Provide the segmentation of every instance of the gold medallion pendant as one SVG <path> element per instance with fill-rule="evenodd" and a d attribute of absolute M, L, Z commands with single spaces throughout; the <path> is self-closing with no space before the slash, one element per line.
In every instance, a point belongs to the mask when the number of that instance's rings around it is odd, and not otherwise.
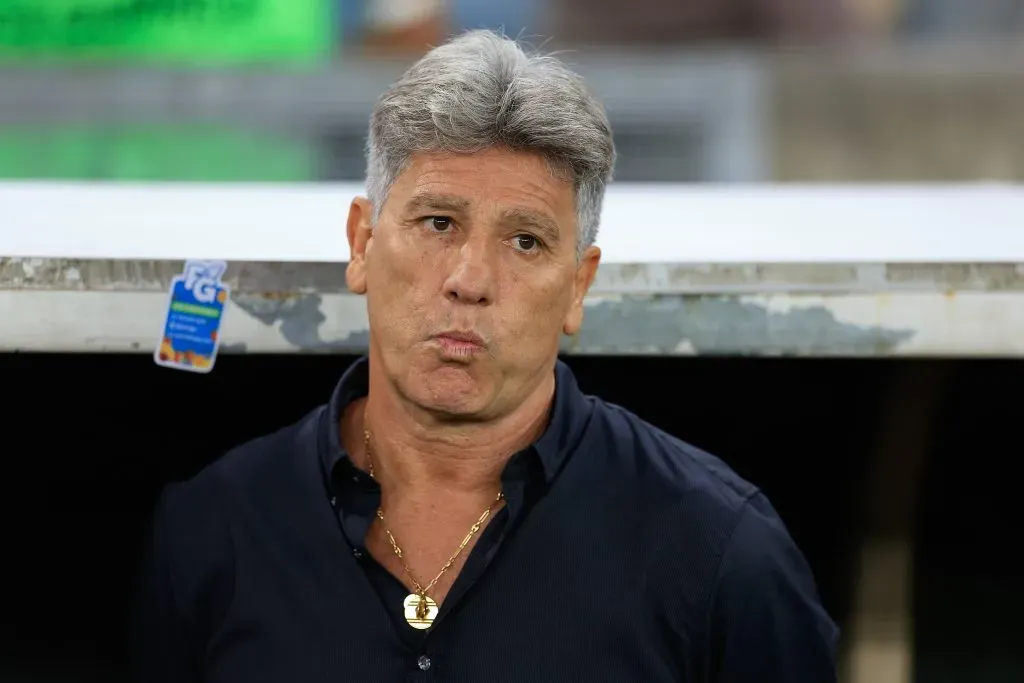
<path fill-rule="evenodd" d="M 439 610 L 438 605 L 435 600 L 424 594 L 411 593 L 404 599 L 404 616 L 408 624 L 412 627 L 419 630 L 425 630 L 430 628 L 437 616 Z"/>
<path fill-rule="evenodd" d="M 436 576 L 424 586 L 413 575 L 405 561 L 403 550 L 388 527 L 383 510 L 379 507 L 376 513 L 394 553 L 416 592 L 409 594 L 403 602 L 405 620 L 413 629 L 424 630 L 429 629 L 433 624 L 439 612 L 438 603 L 427 594 L 454 564 L 473 538 L 480 530 L 490 515 L 495 506 L 500 504 L 504 497 L 500 490 L 493 503 L 486 509 L 472 526 L 454 553 L 442 567 Z M 364 429 L 365 445 L 369 476 L 376 479 L 373 455 L 370 446 L 371 437 L 369 431 Z"/>

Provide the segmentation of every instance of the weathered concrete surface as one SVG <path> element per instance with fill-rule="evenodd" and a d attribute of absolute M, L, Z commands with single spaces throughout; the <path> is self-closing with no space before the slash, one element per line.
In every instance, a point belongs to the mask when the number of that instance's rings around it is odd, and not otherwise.
<path fill-rule="evenodd" d="M 825 303 L 803 307 L 796 306 L 786 311 L 772 311 L 764 298 L 743 299 L 731 297 L 671 296 L 647 300 L 622 297 L 616 300 L 600 300 L 588 306 L 583 330 L 564 345 L 565 351 L 579 353 L 624 353 L 661 355 L 696 354 L 832 356 L 881 356 L 893 354 L 900 344 L 914 338 L 916 331 L 908 327 L 887 327 L 880 325 L 860 325 L 840 321 Z"/>
<path fill-rule="evenodd" d="M 733 294 L 779 292 L 807 292 L 830 293 L 873 292 L 1024 291 L 1024 264 L 754 264 L 682 265 L 643 264 L 601 265 L 593 294 Z M 0 257 L 0 289 L 26 289 L 92 291 L 166 291 L 172 278 L 181 272 L 181 261 L 141 261 L 21 258 Z M 272 298 L 301 293 L 331 294 L 348 292 L 344 278 L 345 264 L 244 262 L 229 264 L 226 280 L 234 292 Z"/>
<path fill-rule="evenodd" d="M 564 340 L 563 351 L 578 354 L 719 354 L 880 357 L 905 355 L 1024 356 L 1024 267 L 1017 265 L 745 265 L 729 266 L 615 266 L 603 268 L 588 303 L 582 332 Z M 170 279 L 181 270 L 181 263 L 18 259 L 0 259 L 0 350 L 149 352 L 161 330 Z M 364 300 L 345 291 L 343 264 L 232 263 L 227 278 L 233 292 L 222 331 L 223 352 L 317 353 L 365 351 L 369 339 Z"/>

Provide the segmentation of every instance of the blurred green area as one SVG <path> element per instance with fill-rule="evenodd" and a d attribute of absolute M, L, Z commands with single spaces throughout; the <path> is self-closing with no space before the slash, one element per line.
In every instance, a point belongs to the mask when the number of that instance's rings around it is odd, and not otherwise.
<path fill-rule="evenodd" d="M 331 0 L 0 0 L 0 62 L 83 60 L 140 60 L 191 65 L 246 63 L 318 63 L 333 54 L 338 34 L 338 23 Z"/>
<path fill-rule="evenodd" d="M 316 180 L 317 157 L 312 145 L 307 142 L 216 125 L 157 125 L 111 126 L 80 125 L 48 126 L 17 125 L 0 128 L 0 179 L 168 181 L 302 182 Z"/>

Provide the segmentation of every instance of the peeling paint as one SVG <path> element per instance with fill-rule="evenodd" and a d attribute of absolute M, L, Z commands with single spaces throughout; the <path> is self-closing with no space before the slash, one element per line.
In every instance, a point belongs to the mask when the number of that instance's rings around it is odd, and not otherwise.
<path fill-rule="evenodd" d="M 642 295 L 663 294 L 762 294 L 772 292 L 824 293 L 936 291 L 1024 291 L 1024 266 L 1020 264 L 870 264 L 651 264 L 602 264 L 592 290 L 597 295 L 618 294 Z M 31 289 L 121 291 L 166 291 L 172 277 L 181 272 L 181 261 L 136 261 L 18 258 L 0 257 L 0 289 Z M 231 262 L 224 279 L 234 292 L 256 295 L 346 294 L 345 263 L 302 263 Z"/>
<path fill-rule="evenodd" d="M 340 339 L 332 340 L 324 340 L 321 336 L 320 327 L 328 319 L 322 310 L 323 298 L 317 294 L 292 295 L 283 297 L 237 294 L 232 296 L 233 303 L 250 315 L 266 325 L 271 326 L 279 325 L 278 329 L 282 337 L 290 344 L 303 351 L 318 352 L 362 350 L 368 346 L 369 338 L 367 330 L 357 330 Z"/>
<path fill-rule="evenodd" d="M 823 356 L 1024 356 L 1024 276 L 1018 264 L 930 264 L 790 265 L 782 264 L 678 265 L 638 264 L 602 267 L 592 295 L 587 297 L 584 327 L 578 336 L 563 339 L 562 350 L 574 354 L 641 354 L 664 355 L 725 354 Z M 167 285 L 183 264 L 171 261 L 107 261 L 0 258 L 0 350 L 149 352 L 165 313 Z M 363 353 L 368 345 L 368 319 L 364 299 L 348 293 L 344 280 L 345 264 L 323 263 L 230 263 L 227 278 L 233 293 L 222 331 L 222 353 Z"/>
<path fill-rule="evenodd" d="M 595 302 L 587 307 L 583 330 L 567 344 L 576 353 L 679 354 L 681 349 L 701 354 L 818 355 L 888 355 L 900 344 L 914 338 L 914 329 L 856 325 L 840 322 L 825 306 L 791 307 L 787 312 L 772 312 L 767 306 L 725 297 L 660 297 L 650 300 L 625 298 Z"/>

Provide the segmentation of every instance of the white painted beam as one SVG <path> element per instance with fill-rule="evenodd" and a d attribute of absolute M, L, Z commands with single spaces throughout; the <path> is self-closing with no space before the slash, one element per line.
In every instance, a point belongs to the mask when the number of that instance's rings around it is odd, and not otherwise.
<path fill-rule="evenodd" d="M 1004 185 L 848 185 L 671 185 L 622 183 L 609 188 L 599 241 L 606 263 L 889 263 L 912 262 L 951 263 L 1024 262 L 1024 186 Z M 306 184 L 284 185 L 232 184 L 16 183 L 0 183 L 0 255 L 58 258 L 151 259 L 219 258 L 231 261 L 346 261 L 345 217 L 350 199 L 363 191 L 360 184 Z"/>

